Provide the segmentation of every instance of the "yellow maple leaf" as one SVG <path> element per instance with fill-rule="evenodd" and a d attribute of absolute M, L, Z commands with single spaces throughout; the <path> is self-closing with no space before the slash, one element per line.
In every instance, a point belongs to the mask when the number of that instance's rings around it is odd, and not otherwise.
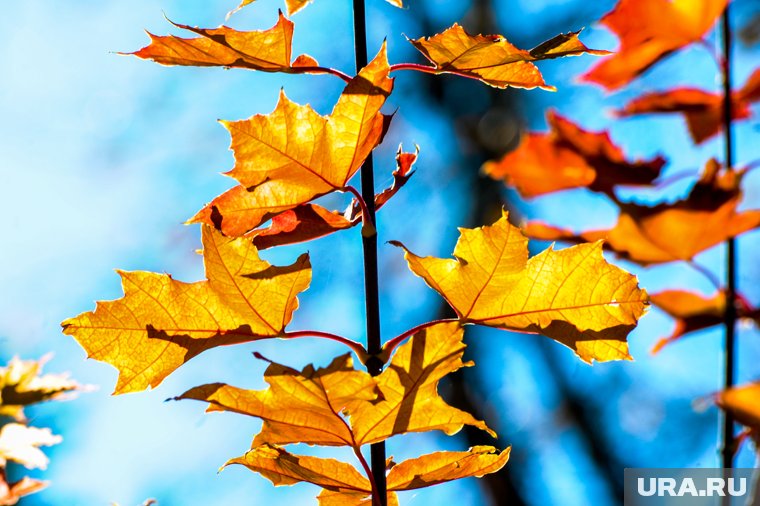
<path fill-rule="evenodd" d="M 499 453 L 493 446 L 476 446 L 465 452 L 437 452 L 404 461 L 394 466 L 390 471 L 387 478 L 387 484 L 388 490 L 400 491 L 426 487 L 453 480 L 469 477 L 480 477 L 498 471 L 506 464 L 510 454 L 510 447 Z"/>
<path fill-rule="evenodd" d="M 291 73 L 300 67 L 315 67 L 319 64 L 309 55 L 301 55 L 291 62 L 294 24 L 280 13 L 277 23 L 271 29 L 260 31 L 240 31 L 224 26 L 214 29 L 204 29 L 173 23 L 177 27 L 194 33 L 201 36 L 194 38 L 182 38 L 171 35 L 167 36 L 157 36 L 149 33 L 151 44 L 131 54 L 140 58 L 152 60 L 163 65 L 204 66 L 215 66 L 232 67 L 271 72 L 282 72 Z"/>
<path fill-rule="evenodd" d="M 350 403 L 363 399 L 371 401 L 377 398 L 377 387 L 373 378 L 366 372 L 354 369 L 350 353 L 335 358 L 328 367 L 316 369 L 310 365 L 300 371 L 272 362 L 263 375 L 270 388 L 261 391 L 247 390 L 223 384 L 211 384 L 194 388 L 181 395 L 177 399 L 192 399 L 210 402 L 209 411 L 224 410 L 258 417 L 264 420 L 261 432 L 254 438 L 253 445 L 297 443 L 356 446 L 356 442 L 350 428 L 340 413 Z"/>
<path fill-rule="evenodd" d="M 605 51 L 591 50 L 581 43 L 578 37 L 579 32 L 558 35 L 529 51 L 517 48 L 500 35 L 472 35 L 466 32 L 463 27 L 456 23 L 443 32 L 432 36 L 409 41 L 435 66 L 435 73 L 450 73 L 476 79 L 496 88 L 514 87 L 530 89 L 537 87 L 549 90 L 556 89 L 546 84 L 538 68 L 531 62 L 539 60 L 578 55 L 585 53 L 600 55 L 609 54 Z"/>
<path fill-rule="evenodd" d="M 309 106 L 302 106 L 290 101 L 282 91 L 275 111 L 267 115 L 256 115 L 246 120 L 222 123 L 231 133 L 236 166 L 228 173 L 242 184 L 216 198 L 189 221 L 211 224 L 228 235 L 238 236 L 257 227 L 271 217 L 333 191 L 342 190 L 361 166 L 374 147 L 380 143 L 387 128 L 389 118 L 379 112 L 392 90 L 394 80 L 388 77 L 389 71 L 385 43 L 379 53 L 346 87 L 329 117 L 321 116 Z"/>
<path fill-rule="evenodd" d="M 475 426 L 496 436 L 485 424 L 468 413 L 448 405 L 437 392 L 438 381 L 446 375 L 474 363 L 461 361 L 465 347 L 463 341 L 463 329 L 458 322 L 438 324 L 419 331 L 406 343 L 398 348 L 385 370 L 376 378 L 381 394 L 379 401 L 361 401 L 349 408 L 351 423 L 358 444 L 367 444 L 384 440 L 398 434 L 436 430 L 440 430 L 449 435 L 456 433 L 465 425 Z"/>
<path fill-rule="evenodd" d="M 638 288 L 636 277 L 606 262 L 603 257 L 601 242 L 580 245 L 558 251 L 549 249 L 528 260 L 527 240 L 517 227 L 511 226 L 504 211 L 502 218 L 492 225 L 474 229 L 460 229 L 460 237 L 454 251 L 455 260 L 417 256 L 403 246 L 410 269 L 444 297 L 456 312 L 460 321 L 546 335 L 571 348 L 585 362 L 630 359 L 626 338 L 644 312 L 647 301 L 646 291 Z"/>
<path fill-rule="evenodd" d="M 122 299 L 98 303 L 95 311 L 81 314 L 62 323 L 64 333 L 74 336 L 90 357 L 111 364 L 120 371 L 115 393 L 131 392 L 157 386 L 167 375 L 198 354 L 213 347 L 251 341 L 280 335 L 298 305 L 297 294 L 309 287 L 311 271 L 308 255 L 303 255 L 291 266 L 278 267 L 260 259 L 257 250 L 248 240 L 227 238 L 209 227 L 203 227 L 202 238 L 207 280 L 193 283 L 178 282 L 168 275 L 145 272 L 120 272 L 125 295 Z"/>

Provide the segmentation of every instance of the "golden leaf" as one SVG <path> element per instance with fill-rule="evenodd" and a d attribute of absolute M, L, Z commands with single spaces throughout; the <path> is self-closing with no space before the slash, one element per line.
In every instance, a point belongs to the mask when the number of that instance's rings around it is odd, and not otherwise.
<path fill-rule="evenodd" d="M 465 452 L 438 452 L 407 460 L 398 464 L 391 469 L 387 478 L 388 489 L 396 491 L 417 489 L 468 477 L 479 477 L 499 471 L 507 462 L 510 452 L 510 447 L 499 453 L 493 446 L 476 446 Z"/>
<path fill-rule="evenodd" d="M 187 39 L 174 36 L 157 36 L 149 33 L 151 44 L 131 54 L 144 59 L 149 59 L 164 65 L 235 67 L 268 72 L 294 72 L 294 68 L 303 67 L 314 67 L 318 65 L 314 59 L 307 55 L 301 55 L 291 62 L 292 44 L 294 24 L 280 13 L 277 23 L 272 28 L 262 31 L 238 31 L 225 26 L 214 29 L 204 29 L 173 23 L 179 28 L 193 32 L 201 37 Z"/>
<path fill-rule="evenodd" d="M 298 304 L 297 295 L 308 287 L 312 276 L 308 255 L 302 255 L 294 264 L 284 267 L 273 266 L 259 258 L 257 250 L 247 239 L 228 239 L 209 227 L 204 227 L 202 237 L 207 281 L 185 283 L 174 280 L 169 275 L 144 272 L 121 272 L 125 296 L 118 300 L 98 303 L 95 311 L 62 322 L 64 333 L 74 336 L 91 357 L 111 364 L 120 371 L 115 393 L 131 392 L 157 386 L 167 375 L 198 354 L 210 348 L 278 336 L 290 320 Z"/>
<path fill-rule="evenodd" d="M 368 373 L 354 369 L 350 353 L 336 358 L 328 367 L 316 369 L 310 365 L 300 372 L 279 364 L 271 363 L 264 376 L 270 387 L 263 391 L 246 390 L 223 384 L 214 384 L 195 387 L 177 398 L 192 399 L 210 402 L 209 411 L 224 410 L 262 418 L 264 422 L 261 432 L 254 438 L 253 445 L 297 443 L 356 446 L 356 442 L 349 426 L 341 414 L 348 404 L 363 399 L 373 402 L 377 397 L 376 383 Z"/>
<path fill-rule="evenodd" d="M 274 216 L 327 193 L 343 189 L 370 153 L 381 142 L 389 121 L 380 111 L 393 86 L 393 80 L 388 77 L 389 69 L 384 43 L 377 56 L 348 84 L 329 117 L 320 116 L 309 106 L 302 106 L 292 102 L 282 93 L 274 111 L 268 115 L 257 115 L 246 120 L 222 123 L 231 133 L 236 162 L 229 174 L 243 185 L 231 189 L 215 199 L 192 218 L 189 222 L 201 222 L 214 226 L 229 236 L 239 236 L 253 229 Z"/>
<path fill-rule="evenodd" d="M 419 331 L 406 343 L 398 348 L 387 367 L 376 379 L 381 394 L 378 401 L 362 401 L 348 408 L 357 444 L 367 444 L 384 440 L 394 435 L 412 432 L 440 430 L 449 435 L 456 433 L 465 425 L 475 426 L 496 437 L 495 433 L 487 427 L 484 422 L 476 420 L 472 415 L 448 405 L 437 392 L 438 381 L 446 375 L 472 363 L 462 361 L 465 346 L 462 340 L 464 331 L 458 322 L 438 324 Z"/>
<path fill-rule="evenodd" d="M 10 423 L 3 426 L 0 430 L 0 468 L 5 467 L 7 461 L 12 461 L 20 464 L 29 469 L 39 468 L 44 470 L 47 466 L 48 459 L 38 447 L 43 446 L 50 446 L 62 442 L 61 436 L 53 435 L 48 428 L 41 429 L 16 423 Z"/>
<path fill-rule="evenodd" d="M 510 43 L 502 35 L 469 35 L 460 24 L 455 24 L 443 32 L 432 36 L 409 40 L 435 67 L 437 73 L 450 73 L 479 80 L 491 86 L 499 88 L 514 87 L 531 89 L 536 87 L 551 90 L 555 88 L 547 85 L 533 61 L 578 55 L 585 53 L 601 55 L 608 52 L 589 49 L 578 40 L 579 31 L 558 35 L 529 51 L 519 49 Z"/>
<path fill-rule="evenodd" d="M 644 312 L 647 301 L 646 292 L 638 288 L 636 277 L 604 261 L 601 243 L 585 244 L 558 251 L 549 249 L 528 260 L 527 240 L 518 228 L 509 224 L 506 211 L 494 225 L 474 229 L 460 229 L 460 237 L 454 251 L 455 260 L 416 256 L 403 246 L 410 269 L 444 297 L 464 323 L 474 323 L 512 330 L 543 334 L 573 349 L 585 362 L 630 359 L 626 338 Z"/>

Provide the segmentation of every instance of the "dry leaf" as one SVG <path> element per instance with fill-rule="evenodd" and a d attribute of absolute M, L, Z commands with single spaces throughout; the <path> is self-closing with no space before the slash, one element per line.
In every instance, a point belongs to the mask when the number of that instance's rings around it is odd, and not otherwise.
<path fill-rule="evenodd" d="M 611 56 L 600 62 L 582 77 L 583 80 L 599 84 L 609 90 L 614 90 L 623 86 L 641 74 L 664 57 L 675 51 L 700 40 L 712 27 L 725 8 L 728 0 L 620 0 L 614 9 L 603 17 L 600 22 L 620 38 L 620 48 Z"/>
<path fill-rule="evenodd" d="M 236 162 L 229 174 L 242 184 L 216 198 L 190 220 L 214 226 L 228 236 L 239 236 L 254 229 L 272 217 L 326 194 L 343 188 L 358 170 L 374 147 L 380 144 L 390 119 L 379 112 L 390 92 L 394 81 L 388 77 L 389 69 L 384 43 L 379 53 L 347 86 L 329 117 L 320 116 L 309 106 L 302 106 L 292 102 L 281 92 L 279 104 L 271 114 L 254 116 L 247 120 L 223 123 L 231 133 Z"/>
<path fill-rule="evenodd" d="M 95 311 L 82 314 L 63 323 L 64 333 L 74 336 L 91 358 L 110 363 L 120 371 L 115 393 L 131 392 L 157 386 L 167 375 L 198 354 L 213 347 L 251 341 L 280 335 L 298 305 L 297 294 L 309 287 L 311 272 L 308 255 L 303 255 L 291 266 L 278 267 L 260 259 L 256 248 L 247 239 L 229 239 L 209 227 L 204 227 L 202 237 L 207 281 L 185 283 L 172 279 L 170 275 L 145 272 L 120 272 L 125 295 L 122 299 L 98 303 Z"/>
<path fill-rule="evenodd" d="M 507 185 L 515 187 L 523 197 L 530 198 L 567 189 L 587 187 L 594 191 L 613 194 L 615 186 L 632 186 L 649 185 L 657 178 L 666 162 L 662 157 L 646 160 L 628 161 L 622 150 L 612 142 L 608 133 L 587 131 L 551 110 L 546 116 L 550 131 L 546 133 L 528 133 L 517 148 L 497 161 L 490 161 L 483 165 L 483 172 L 495 179 L 504 181 Z"/>
<path fill-rule="evenodd" d="M 573 349 L 585 362 L 630 359 L 626 338 L 644 312 L 647 304 L 647 292 L 638 288 L 636 277 L 608 263 L 603 259 L 601 243 L 586 244 L 558 251 L 549 249 L 528 260 L 527 240 L 518 228 L 509 224 L 506 211 L 494 225 L 474 229 L 460 229 L 460 237 L 454 251 L 454 259 L 420 257 L 403 248 L 411 270 L 442 295 L 456 312 L 462 322 L 480 324 L 511 330 L 543 334 Z"/>
<path fill-rule="evenodd" d="M 491 86 L 499 88 L 513 87 L 531 89 L 537 87 L 554 91 L 554 87 L 547 85 L 537 67 L 531 62 L 535 61 L 583 54 L 606 55 L 606 51 L 591 50 L 581 43 L 578 37 L 579 32 L 558 35 L 529 51 L 516 48 L 500 35 L 469 35 L 460 24 L 455 24 L 443 32 L 432 36 L 409 41 L 435 66 L 436 73 L 450 73 L 479 80 Z"/>

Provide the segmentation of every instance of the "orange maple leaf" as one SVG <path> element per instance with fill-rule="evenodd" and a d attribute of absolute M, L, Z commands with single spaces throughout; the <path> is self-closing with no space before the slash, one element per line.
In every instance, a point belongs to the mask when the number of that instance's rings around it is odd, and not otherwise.
<path fill-rule="evenodd" d="M 290 244 L 312 240 L 337 231 L 353 227 L 362 222 L 362 215 L 361 208 L 355 197 L 343 213 L 336 211 L 331 211 L 317 204 L 303 204 L 273 217 L 271 223 L 268 227 L 255 229 L 244 235 L 253 238 L 254 243 L 260 250 L 275 246 Z M 378 210 L 386 204 L 406 183 L 413 174 L 412 167 L 416 160 L 417 155 L 413 153 L 404 153 L 399 149 L 396 159 L 398 168 L 392 173 L 393 181 L 392 185 L 375 196 L 375 209 Z"/>
<path fill-rule="evenodd" d="M 270 115 L 256 115 L 247 120 L 222 123 L 231 132 L 236 164 L 228 174 L 242 183 L 213 200 L 189 221 L 214 225 L 228 236 L 239 236 L 254 229 L 272 217 L 331 192 L 343 189 L 373 149 L 381 142 L 390 120 L 379 111 L 392 90 L 394 80 L 388 77 L 389 71 L 385 43 L 379 53 L 346 87 L 329 117 L 320 116 L 309 106 L 301 106 L 290 101 L 282 91 L 276 109 Z"/>
<path fill-rule="evenodd" d="M 527 240 L 520 230 L 509 223 L 505 211 L 502 218 L 492 225 L 474 229 L 460 228 L 460 237 L 454 250 L 454 260 L 417 256 L 404 247 L 410 269 L 447 300 L 462 322 L 486 325 L 511 330 L 543 334 L 573 349 L 585 362 L 630 359 L 626 338 L 644 312 L 647 301 L 646 292 L 638 288 L 636 277 L 608 263 L 603 259 L 601 242 L 586 244 L 558 251 L 549 249 L 528 260 Z"/>
<path fill-rule="evenodd" d="M 723 116 L 723 99 L 721 93 L 716 93 L 694 88 L 677 88 L 666 92 L 648 93 L 636 98 L 626 104 L 624 108 L 615 113 L 620 117 L 624 117 L 654 113 L 678 113 L 683 114 L 691 136 L 695 143 L 700 144 L 720 132 L 722 128 Z M 757 69 L 750 77 L 742 88 L 732 94 L 732 119 L 737 120 L 745 119 L 752 116 L 750 106 L 752 102 L 760 100 L 760 69 Z"/>
<path fill-rule="evenodd" d="M 523 229 L 529 237 L 542 240 L 581 243 L 605 240 L 605 246 L 622 257 L 643 265 L 692 260 L 694 256 L 731 238 L 760 226 L 760 210 L 736 211 L 741 201 L 740 183 L 743 171 L 723 171 L 714 159 L 707 164 L 703 175 L 686 198 L 672 203 L 664 203 L 652 207 L 631 203 L 622 203 L 617 223 L 612 229 L 594 230 L 578 233 L 536 222 L 528 223 Z"/>
<path fill-rule="evenodd" d="M 513 87 L 531 89 L 537 87 L 549 90 L 556 89 L 547 85 L 537 67 L 531 62 L 535 61 L 583 54 L 606 55 L 608 51 L 590 50 L 577 38 L 580 31 L 558 35 L 538 45 L 530 51 L 519 49 L 510 43 L 502 35 L 471 35 L 456 23 L 443 32 L 429 37 L 424 37 L 409 41 L 435 66 L 433 73 L 450 73 L 479 80 L 491 86 L 499 88 Z"/>
<path fill-rule="evenodd" d="M 521 144 L 513 151 L 506 154 L 500 160 L 486 162 L 482 168 L 483 172 L 493 178 L 515 187 L 523 197 L 530 198 L 558 191 L 582 187 L 612 195 L 616 186 L 638 186 L 651 184 L 659 175 L 666 162 L 662 157 L 646 160 L 627 161 L 622 150 L 612 142 L 608 133 L 587 131 L 553 111 L 549 111 L 546 116 L 550 131 L 546 133 L 529 133 L 523 137 Z"/>
<path fill-rule="evenodd" d="M 728 413 L 739 423 L 747 427 L 747 434 L 755 440 L 756 447 L 760 448 L 760 382 L 754 382 L 733 387 L 716 394 L 715 399 L 716 404 L 722 409 Z"/>
<path fill-rule="evenodd" d="M 280 13 L 277 23 L 271 29 L 260 31 L 240 31 L 224 26 L 214 29 L 206 29 L 173 23 L 177 27 L 200 35 L 200 37 L 187 39 L 174 36 L 158 36 L 148 33 L 151 39 L 151 44 L 131 54 L 144 59 L 149 59 L 164 65 L 203 66 L 216 66 L 242 68 L 270 72 L 283 72 L 287 73 L 304 72 L 309 68 L 318 66 L 317 62 L 309 55 L 301 55 L 291 62 L 294 24 Z"/>
<path fill-rule="evenodd" d="M 599 84 L 609 90 L 613 90 L 622 87 L 669 54 L 688 45 L 698 41 L 709 31 L 723 11 L 729 0 L 621 0 L 614 9 L 603 17 L 600 22 L 620 38 L 620 47 L 613 55 L 594 66 L 591 70 L 581 77 L 582 80 Z"/>
<path fill-rule="evenodd" d="M 273 266 L 259 258 L 256 248 L 246 239 L 228 239 L 210 227 L 203 227 L 202 241 L 207 280 L 188 284 L 172 279 L 170 275 L 145 272 L 120 272 L 125 296 L 115 301 L 99 302 L 95 311 L 81 314 L 62 323 L 64 333 L 74 336 L 90 357 L 111 364 L 120 371 L 115 393 L 131 392 L 157 386 L 167 375 L 192 358 L 210 348 L 278 336 L 282 333 L 298 304 L 297 294 L 309 287 L 311 271 L 308 255 L 302 255 L 294 264 L 284 267 Z"/>

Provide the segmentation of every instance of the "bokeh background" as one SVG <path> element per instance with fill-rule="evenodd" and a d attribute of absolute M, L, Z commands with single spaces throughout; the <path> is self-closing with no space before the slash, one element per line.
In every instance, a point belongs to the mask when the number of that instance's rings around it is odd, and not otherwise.
<path fill-rule="evenodd" d="M 53 481 L 49 489 L 22 500 L 23 505 L 135 505 L 154 497 L 163 505 L 311 504 L 318 490 L 307 485 L 275 489 L 268 481 L 240 467 L 215 472 L 227 459 L 244 453 L 260 422 L 231 414 L 205 415 L 202 403 L 163 401 L 197 384 L 220 381 L 261 389 L 264 363 L 253 358 L 252 349 L 287 365 L 325 364 L 343 348 L 323 341 L 269 342 L 213 350 L 187 364 L 153 391 L 114 397 L 115 369 L 86 359 L 81 347 L 60 332 L 59 321 L 94 307 L 94 301 L 122 296 L 115 268 L 167 272 L 184 281 L 203 279 L 198 229 L 181 223 L 233 181 L 218 174 L 232 167 L 228 133 L 215 121 L 271 112 L 282 86 L 290 98 L 328 114 L 343 86 L 331 76 L 290 76 L 217 69 L 167 68 L 115 53 L 137 50 L 149 41 L 141 29 L 161 34 L 173 31 L 164 16 L 189 25 L 220 25 L 236 1 L 143 0 L 130 2 L 28 0 L 4 4 L 0 24 L 0 207 L 6 230 L 0 249 L 0 360 L 56 353 L 47 371 L 70 371 L 76 379 L 99 388 L 71 402 L 42 405 L 31 410 L 32 425 L 52 427 L 65 441 L 47 451 L 52 460 L 47 471 L 30 473 Z M 654 308 L 629 339 L 636 362 L 584 365 L 568 350 L 545 338 L 477 328 L 468 332 L 468 356 L 478 364 L 441 385 L 446 398 L 474 411 L 501 434 L 497 446 L 514 445 L 506 470 L 489 479 L 471 479 L 402 495 L 402 504 L 427 505 L 454 499 L 460 504 L 604 505 L 621 504 L 623 467 L 717 466 L 717 410 L 703 399 L 720 388 L 721 330 L 704 331 L 652 357 L 651 344 L 671 331 L 672 322 Z M 573 80 L 594 62 L 589 56 L 542 63 L 545 77 L 559 92 L 494 90 L 472 80 L 400 72 L 387 110 L 398 110 L 388 136 L 376 153 L 377 186 L 390 181 L 396 147 L 421 148 L 416 175 L 379 215 L 383 332 L 385 339 L 446 312 L 438 296 L 407 271 L 399 251 L 384 242 L 394 238 L 425 254 L 448 256 L 461 227 L 493 222 L 503 204 L 518 215 L 542 218 L 577 229 L 612 225 L 616 211 L 602 198 L 580 190 L 526 202 L 500 184 L 481 177 L 479 165 L 515 146 L 522 130 L 543 128 L 545 108 L 552 107 L 589 129 L 611 128 L 613 137 L 631 156 L 667 155 L 666 175 L 696 169 L 722 149 L 719 138 L 694 149 L 680 118 L 613 121 L 606 112 L 641 92 L 684 83 L 717 89 L 716 67 L 703 47 L 677 53 L 622 92 L 610 96 Z M 612 0 L 411 0 L 403 11 L 380 0 L 367 1 L 371 52 L 387 37 L 391 62 L 422 60 L 405 38 L 435 34 L 458 20 L 472 33 L 501 33 L 519 47 L 531 47 L 559 32 L 587 27 L 583 40 L 592 47 L 613 49 L 617 40 L 594 22 L 614 5 Z M 363 339 L 360 238 L 356 229 L 309 243 L 264 252 L 265 259 L 284 264 L 309 249 L 314 267 L 314 284 L 303 296 L 292 329 L 315 328 Z M 297 15 L 294 54 L 309 53 L 322 64 L 354 72 L 350 2 L 319 0 Z M 758 63 L 757 1 L 736 0 L 733 13 L 737 33 L 735 82 L 741 84 Z M 396 437 L 388 443 L 396 460 L 434 451 L 494 442 L 465 430 L 453 439 L 433 434 Z M 647 290 L 687 286 L 709 294 L 713 289 L 704 278 L 685 267 L 635 268 Z M 760 301 L 757 232 L 740 238 L 740 289 L 756 304 Z M 230 18 L 230 25 L 240 29 L 263 29 L 274 25 L 280 0 L 260 0 Z M 760 341 L 754 329 L 744 326 L 740 335 L 739 379 L 759 378 Z M 760 157 L 756 120 L 736 127 L 738 165 Z M 746 179 L 746 207 L 760 206 L 760 179 L 753 173 Z M 722 276 L 723 247 L 702 254 L 698 261 Z M 638 199 L 677 198 L 689 189 L 686 180 Z M 744 449 L 739 465 L 753 466 L 752 451 Z M 297 449 L 319 455 L 334 455 L 333 450 Z"/>

